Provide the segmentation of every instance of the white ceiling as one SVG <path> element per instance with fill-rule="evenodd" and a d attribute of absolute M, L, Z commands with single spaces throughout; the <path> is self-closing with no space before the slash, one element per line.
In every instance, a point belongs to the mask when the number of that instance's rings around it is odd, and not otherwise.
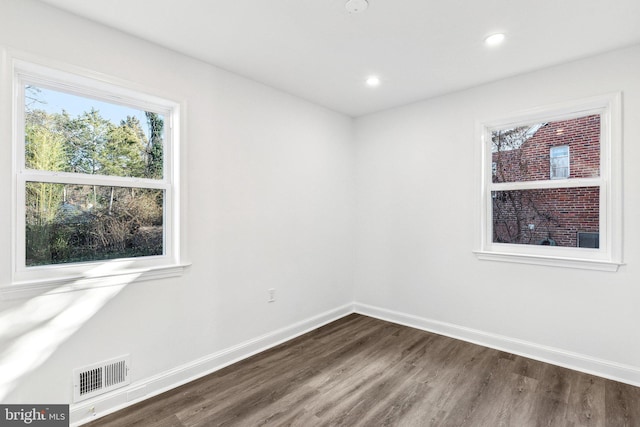
<path fill-rule="evenodd" d="M 369 0 L 369 9 L 359 14 L 348 14 L 343 0 L 39 0 L 167 47 L 351 116 L 358 116 L 423 99 L 640 42 L 640 0 Z M 483 45 L 484 37 L 495 32 L 504 32 L 508 37 L 502 46 L 490 48 Z M 377 88 L 368 88 L 363 82 L 369 74 L 379 75 L 383 83 Z"/>

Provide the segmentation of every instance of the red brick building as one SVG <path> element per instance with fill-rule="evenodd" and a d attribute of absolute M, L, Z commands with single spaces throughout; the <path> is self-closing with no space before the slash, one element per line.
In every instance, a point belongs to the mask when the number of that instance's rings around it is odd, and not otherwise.
<path fill-rule="evenodd" d="M 492 136 L 493 144 L 493 182 L 514 182 L 560 180 L 598 177 L 600 166 L 600 115 L 591 115 L 573 119 L 539 124 L 494 132 Z M 567 187 L 563 188 L 531 189 L 493 192 L 493 242 L 525 244 L 543 244 L 576 247 L 598 247 L 599 219 L 599 187 Z"/>

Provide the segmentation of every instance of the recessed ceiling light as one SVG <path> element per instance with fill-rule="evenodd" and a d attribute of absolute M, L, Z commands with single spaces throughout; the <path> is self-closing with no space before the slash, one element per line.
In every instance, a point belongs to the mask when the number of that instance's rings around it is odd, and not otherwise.
<path fill-rule="evenodd" d="M 486 37 L 484 41 L 486 45 L 491 46 L 495 46 L 501 44 L 505 39 L 505 34 L 501 33 L 497 33 Z"/>
<path fill-rule="evenodd" d="M 348 0 L 345 5 L 345 7 L 349 13 L 359 13 L 367 9 L 368 8 L 368 4 L 367 0 Z"/>
<path fill-rule="evenodd" d="M 371 76 L 366 79 L 366 84 L 371 87 L 375 87 L 380 85 L 381 82 L 379 77 L 375 76 Z"/>

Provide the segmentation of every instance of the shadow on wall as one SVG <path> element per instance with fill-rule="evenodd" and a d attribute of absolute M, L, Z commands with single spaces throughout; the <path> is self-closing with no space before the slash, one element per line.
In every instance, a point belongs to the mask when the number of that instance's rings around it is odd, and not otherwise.
<path fill-rule="evenodd" d="M 4 401 L 19 383 L 22 378 L 42 365 L 56 350 L 59 346 L 77 331 L 110 300 L 123 290 L 126 285 L 133 281 L 143 273 L 137 272 L 105 279 L 99 286 L 93 289 L 78 291 L 61 292 L 56 289 L 33 298 L 0 314 L 0 401 Z M 75 282 L 81 282 L 86 279 L 79 279 Z M 104 270 L 104 264 L 99 269 Z"/>

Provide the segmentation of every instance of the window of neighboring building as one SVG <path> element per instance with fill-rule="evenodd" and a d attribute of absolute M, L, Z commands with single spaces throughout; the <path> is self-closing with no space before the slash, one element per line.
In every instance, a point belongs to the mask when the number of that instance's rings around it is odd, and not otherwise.
<path fill-rule="evenodd" d="M 15 107 L 15 172 L 16 190 L 14 245 L 14 282 L 42 281 L 91 276 L 107 276 L 128 271 L 161 269 L 179 264 L 179 240 L 176 220 L 179 205 L 178 194 L 178 134 L 174 126 L 178 120 L 179 104 L 137 92 L 122 86 L 18 61 L 14 71 Z"/>
<path fill-rule="evenodd" d="M 599 233 L 589 232 L 578 232 L 578 247 L 589 248 L 599 248 Z"/>
<path fill-rule="evenodd" d="M 618 94 L 540 110 L 482 124 L 482 145 L 479 163 L 487 166 L 482 170 L 480 209 L 479 239 L 477 253 L 480 258 L 508 261 L 615 270 L 621 262 L 621 183 L 620 98 Z M 578 236 L 598 236 L 597 245 L 593 239 L 580 241 Z"/>
<path fill-rule="evenodd" d="M 569 152 L 570 148 L 567 144 L 563 146 L 551 147 L 550 152 L 550 179 L 564 179 L 569 178 L 570 170 L 570 157 Z M 585 127 L 584 130 L 589 129 Z"/>

